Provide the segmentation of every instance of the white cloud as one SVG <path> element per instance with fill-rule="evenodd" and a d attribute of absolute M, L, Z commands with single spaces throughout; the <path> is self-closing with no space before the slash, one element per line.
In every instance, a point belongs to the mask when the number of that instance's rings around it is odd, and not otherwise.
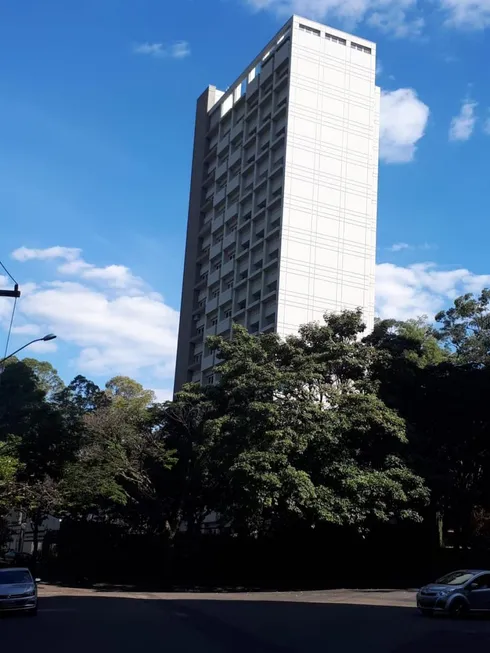
<path fill-rule="evenodd" d="M 378 28 L 379 30 L 396 38 L 401 38 L 420 35 L 425 25 L 425 20 L 421 17 L 408 18 L 407 11 L 413 7 L 414 3 L 410 2 L 405 3 L 400 2 L 398 7 L 392 2 L 392 6 L 380 11 L 374 11 L 367 19 L 367 23 L 371 26 Z"/>
<path fill-rule="evenodd" d="M 144 371 L 161 378 L 173 377 L 178 323 L 178 312 L 166 304 L 161 296 L 150 288 L 125 266 L 113 265 L 98 267 L 81 259 L 81 250 L 73 248 L 53 247 L 45 250 L 31 250 L 21 248 L 15 252 L 15 257 L 21 261 L 54 259 L 58 258 L 74 265 L 63 264 L 55 269 L 57 275 L 74 277 L 72 281 L 61 278 L 22 288 L 22 296 L 19 305 L 19 319 L 26 324 L 17 328 L 27 331 L 37 326 L 41 333 L 54 332 L 60 340 L 79 348 L 79 355 L 71 362 L 81 373 L 106 375 L 121 374 L 135 374 Z"/>
<path fill-rule="evenodd" d="M 449 141 L 467 141 L 471 136 L 474 130 L 477 120 L 475 113 L 478 104 L 470 99 L 467 99 L 463 101 L 460 112 L 458 115 L 452 118 L 449 133 Z"/>
<path fill-rule="evenodd" d="M 153 389 L 153 391 L 155 395 L 156 400 L 158 403 L 162 403 L 173 398 L 173 390 L 169 388 L 156 388 L 158 389 Z"/>
<path fill-rule="evenodd" d="M 133 45 L 133 53 L 135 54 L 144 55 L 159 59 L 171 58 L 176 59 L 182 59 L 190 56 L 191 52 L 189 43 L 186 41 L 177 41 L 167 46 L 162 43 L 141 43 Z"/>
<path fill-rule="evenodd" d="M 75 248 L 61 247 L 57 246 L 43 249 L 34 249 L 23 247 L 21 247 L 13 251 L 11 255 L 15 260 L 23 262 L 36 259 L 45 260 L 61 258 L 67 261 L 71 261 L 78 258 L 82 250 Z"/>
<path fill-rule="evenodd" d="M 415 90 L 408 88 L 403 88 L 392 91 L 382 91 L 381 96 L 380 123 L 380 158 L 387 163 L 403 163 L 413 161 L 418 142 L 424 135 L 430 112 L 429 107 L 419 99 Z"/>
<path fill-rule="evenodd" d="M 464 268 L 453 270 L 445 270 L 440 268 L 434 263 L 423 263 L 403 267 L 390 263 L 377 264 L 376 273 L 376 313 L 383 318 L 406 319 L 423 315 L 428 315 L 430 319 L 440 310 L 452 302 L 456 297 L 466 293 L 478 293 L 482 288 L 490 286 L 490 275 L 477 275 Z"/>
<path fill-rule="evenodd" d="M 490 0 L 437 0 L 433 3 L 420 3 L 415 0 L 239 0 L 258 10 L 270 10 L 284 17 L 294 13 L 320 20 L 337 20 L 343 23 L 345 27 L 350 28 L 363 21 L 395 37 L 404 37 L 418 35 L 426 24 L 421 14 L 425 5 L 432 18 L 439 15 L 442 22 L 451 27 L 480 30 L 490 25 Z M 434 4 L 439 13 L 432 10 Z"/>
<path fill-rule="evenodd" d="M 191 51 L 190 46 L 187 41 L 178 41 L 170 46 L 170 56 L 177 59 L 185 58 L 191 55 Z"/>
<path fill-rule="evenodd" d="M 139 291 L 144 285 L 143 280 L 133 275 L 127 267 L 120 265 L 109 265 L 105 267 L 98 267 L 85 261 L 81 256 L 80 248 L 54 247 L 43 249 L 31 249 L 22 247 L 12 252 L 12 257 L 21 262 L 36 260 L 52 260 L 61 259 L 67 262 L 58 266 L 57 272 L 62 275 L 76 276 L 108 285 L 113 288 L 123 289 L 127 291 Z"/>
<path fill-rule="evenodd" d="M 426 242 L 419 245 L 413 245 L 403 242 L 397 242 L 388 247 L 387 250 L 395 253 L 406 250 L 427 250 L 434 249 L 437 247 Z"/>
<path fill-rule="evenodd" d="M 17 334 L 32 336 L 36 337 L 41 335 L 41 330 L 39 325 L 26 323 L 22 325 L 12 327 L 12 333 Z"/>
<path fill-rule="evenodd" d="M 350 25 L 354 25 L 364 20 L 370 20 L 377 26 L 385 31 L 389 31 L 397 37 L 404 26 L 412 23 L 413 19 L 407 15 L 416 8 L 416 0 L 245 0 L 251 7 L 257 10 L 269 9 L 283 16 L 294 14 L 299 14 L 318 20 L 334 18 L 346 22 Z"/>
<path fill-rule="evenodd" d="M 446 24 L 450 26 L 468 29 L 482 30 L 490 25 L 490 0 L 439 0 L 440 6 L 446 13 Z"/>
<path fill-rule="evenodd" d="M 50 341 L 47 342 L 42 341 L 33 343 L 29 347 L 29 352 L 35 352 L 33 353 L 43 354 L 52 353 L 57 351 L 57 346 L 56 342 Z M 28 356 L 30 355 L 26 349 L 26 355 Z"/>
<path fill-rule="evenodd" d="M 394 252 L 398 252 L 403 250 L 410 249 L 410 245 L 406 243 L 402 242 L 398 242 L 400 243 L 395 243 L 388 248 L 390 252 L 391 251 Z"/>

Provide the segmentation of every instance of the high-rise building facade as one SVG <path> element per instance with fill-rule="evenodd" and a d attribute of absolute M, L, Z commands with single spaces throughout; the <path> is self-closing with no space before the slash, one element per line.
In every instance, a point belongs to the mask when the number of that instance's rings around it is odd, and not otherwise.
<path fill-rule="evenodd" d="M 375 85 L 376 52 L 374 43 L 294 15 L 225 93 L 210 86 L 198 100 L 175 384 L 176 391 L 187 381 L 214 383 L 215 356 L 206 348 L 206 337 L 215 334 L 229 337 L 233 321 L 243 325 L 252 333 L 274 331 L 283 336 L 293 333 L 304 323 L 322 319 L 323 313 L 362 307 L 367 328 L 373 327 L 374 298 L 380 90 Z"/>

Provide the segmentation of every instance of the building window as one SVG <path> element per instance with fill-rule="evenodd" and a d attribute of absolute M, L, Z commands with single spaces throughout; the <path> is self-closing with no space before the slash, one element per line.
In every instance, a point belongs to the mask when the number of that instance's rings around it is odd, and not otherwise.
<path fill-rule="evenodd" d="M 300 30 L 317 36 L 321 36 L 321 31 L 317 29 L 307 26 L 303 24 L 299 24 L 299 28 Z"/>
<path fill-rule="evenodd" d="M 371 54 L 371 48 L 352 42 L 351 43 L 351 48 L 368 54 Z"/>
<path fill-rule="evenodd" d="M 326 33 L 325 36 L 326 39 L 331 41 L 345 46 L 346 44 L 346 40 L 342 38 L 338 37 L 328 33 Z"/>
<path fill-rule="evenodd" d="M 220 293 L 219 294 L 219 290 L 214 290 L 212 294 L 213 299 L 218 297 Z"/>
<path fill-rule="evenodd" d="M 220 270 L 221 268 L 221 262 L 217 263 L 216 263 L 214 267 L 215 270 Z"/>
<path fill-rule="evenodd" d="M 224 315 L 225 319 L 230 318 L 232 314 L 232 311 L 230 310 L 226 310 L 228 311 L 225 311 Z"/>
<path fill-rule="evenodd" d="M 234 284 L 233 285 L 233 281 L 231 281 L 227 283 L 227 289 L 231 289 L 232 288 Z"/>
<path fill-rule="evenodd" d="M 193 359 L 195 363 L 200 363 L 202 358 L 202 354 L 196 354 Z"/>
<path fill-rule="evenodd" d="M 206 384 L 209 385 L 213 385 L 214 383 L 214 375 L 212 374 L 206 377 Z"/>
<path fill-rule="evenodd" d="M 212 326 L 216 326 L 218 322 L 218 320 L 216 317 L 212 319 L 211 324 Z"/>
<path fill-rule="evenodd" d="M 198 335 L 202 335 L 204 332 L 204 328 L 205 327 L 201 326 L 197 328 L 197 333 Z"/>

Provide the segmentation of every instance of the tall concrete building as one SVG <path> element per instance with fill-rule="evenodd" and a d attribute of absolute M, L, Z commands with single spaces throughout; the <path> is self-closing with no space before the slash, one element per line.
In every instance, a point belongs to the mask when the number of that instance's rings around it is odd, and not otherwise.
<path fill-rule="evenodd" d="M 301 324 L 321 319 L 325 312 L 362 307 L 368 328 L 372 327 L 374 316 L 375 259 L 380 91 L 375 85 L 376 51 L 374 43 L 294 15 L 225 92 L 210 86 L 198 100 L 175 383 L 176 391 L 187 381 L 214 383 L 214 356 L 205 345 L 207 335 L 230 336 L 233 321 L 243 325 L 252 333 L 275 331 L 282 336 L 296 332 Z"/>

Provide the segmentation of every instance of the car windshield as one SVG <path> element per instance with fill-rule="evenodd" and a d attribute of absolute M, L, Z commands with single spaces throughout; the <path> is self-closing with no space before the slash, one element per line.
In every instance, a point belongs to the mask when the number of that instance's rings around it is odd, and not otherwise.
<path fill-rule="evenodd" d="M 13 584 L 32 583 L 32 577 L 28 571 L 17 570 L 1 571 L 0 574 L 0 585 Z"/>
<path fill-rule="evenodd" d="M 456 571 L 458 572 L 453 572 L 446 575 L 436 581 L 437 584 L 450 585 L 462 585 L 472 578 L 474 574 L 470 572 L 466 571 Z"/>

